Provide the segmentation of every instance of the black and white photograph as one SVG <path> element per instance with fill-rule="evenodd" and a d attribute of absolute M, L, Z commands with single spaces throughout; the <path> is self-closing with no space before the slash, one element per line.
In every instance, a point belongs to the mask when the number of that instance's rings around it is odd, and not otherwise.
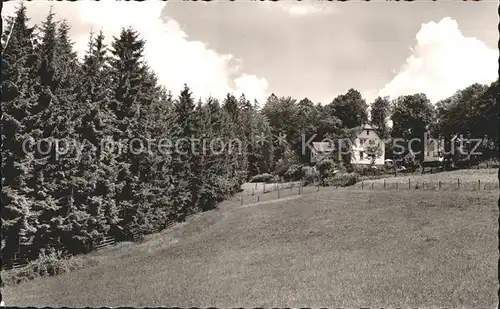
<path fill-rule="evenodd" d="M 499 308 L 499 130 L 499 1 L 418 0 L 412 1 L 384 0 L 360 1 L 294 0 L 43 1 L 1 1 L 1 297 L 1 307 L 81 307 L 354 308 Z"/>

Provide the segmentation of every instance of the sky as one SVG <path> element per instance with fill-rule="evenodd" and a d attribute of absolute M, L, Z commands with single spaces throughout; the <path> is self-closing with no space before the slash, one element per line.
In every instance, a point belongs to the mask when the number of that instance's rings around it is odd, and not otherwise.
<path fill-rule="evenodd" d="M 498 1 L 486 0 L 478 2 L 464 1 L 417 1 L 413 2 L 361 1 L 338 2 L 302 1 L 261 2 L 217 0 L 210 2 L 152 1 L 137 2 L 93 1 L 83 0 L 74 2 L 26 1 L 31 23 L 40 23 L 46 16 L 51 4 L 58 19 L 66 19 L 71 27 L 71 37 L 80 56 L 85 52 L 90 32 L 102 30 L 109 40 L 118 35 L 122 27 L 133 26 L 146 41 L 145 58 L 157 74 L 161 83 L 176 94 L 186 82 L 196 97 L 214 96 L 221 99 L 229 92 L 239 96 L 242 92 L 249 99 L 258 101 L 262 105 L 271 93 L 300 100 L 306 97 L 316 103 L 328 103 L 351 87 L 360 91 L 369 104 L 379 95 L 393 97 L 424 92 L 432 102 L 444 99 L 473 83 L 489 84 L 498 78 Z M 16 1 L 4 3 L 2 16 L 10 15 L 15 11 Z"/>

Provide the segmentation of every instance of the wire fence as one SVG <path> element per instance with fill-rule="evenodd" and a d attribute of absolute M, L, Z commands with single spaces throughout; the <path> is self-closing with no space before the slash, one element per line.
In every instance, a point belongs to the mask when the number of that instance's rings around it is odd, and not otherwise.
<path fill-rule="evenodd" d="M 243 190 L 247 195 L 251 195 L 253 196 L 259 194 L 263 194 L 273 192 L 279 190 L 298 188 L 298 187 L 303 185 L 301 181 L 295 181 L 293 182 L 285 182 L 263 183 L 247 183 L 242 186 Z"/>
<path fill-rule="evenodd" d="M 248 195 L 240 196 L 233 200 L 235 204 L 240 206 L 265 202 L 287 198 L 294 196 L 297 196 L 332 189 L 329 187 L 324 187 L 317 184 L 309 185 L 305 186 L 300 183 L 292 185 L 294 186 L 283 184 L 284 185 L 278 183 L 273 186 L 273 190 L 260 191 L 254 192 Z"/>
<path fill-rule="evenodd" d="M 236 206 L 241 206 L 282 199 L 289 197 L 339 188 L 369 190 L 413 190 L 436 191 L 442 190 L 477 191 L 491 191 L 500 189 L 499 183 L 490 181 L 478 180 L 471 180 L 462 178 L 458 178 L 446 180 L 428 180 L 406 179 L 382 178 L 359 181 L 353 184 L 352 177 L 337 177 L 334 182 L 330 182 L 328 186 L 323 186 L 319 181 L 309 185 L 304 185 L 300 182 L 292 183 L 286 183 L 266 184 L 266 190 L 262 190 L 262 186 L 255 186 L 250 194 L 242 195 L 232 200 Z"/>
<path fill-rule="evenodd" d="M 388 180 L 384 179 L 383 181 L 362 181 L 356 184 L 354 187 L 359 189 L 376 190 L 421 190 L 450 190 L 473 191 L 484 191 L 499 190 L 500 188 L 498 182 L 485 181 L 479 180 L 475 181 L 466 179 L 456 178 L 457 179 L 441 180 L 416 180 L 412 179 L 402 180 Z"/>

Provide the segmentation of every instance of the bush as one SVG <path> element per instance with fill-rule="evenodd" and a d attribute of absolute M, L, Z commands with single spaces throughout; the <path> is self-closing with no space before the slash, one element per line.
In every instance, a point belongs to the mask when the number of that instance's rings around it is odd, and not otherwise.
<path fill-rule="evenodd" d="M 278 165 L 275 170 L 274 173 L 275 174 L 279 177 L 285 177 L 286 173 L 288 170 L 289 167 L 290 166 L 281 164 L 282 165 Z"/>
<path fill-rule="evenodd" d="M 332 160 L 324 160 L 317 165 L 320 180 L 323 185 L 327 185 L 326 182 L 328 178 L 331 178 L 335 176 L 335 174 L 340 173 L 352 173 L 352 167 L 351 165 L 347 165 L 342 162 L 338 163 Z"/>
<path fill-rule="evenodd" d="M 480 162 L 477 166 L 478 169 L 498 168 L 500 163 L 496 160 L 485 160 L 487 161 Z"/>
<path fill-rule="evenodd" d="M 304 175 L 303 179 L 304 185 L 308 185 L 314 183 L 316 183 L 317 180 L 320 179 L 320 175 L 316 168 L 308 167 L 304 167 L 303 169 Z"/>
<path fill-rule="evenodd" d="M 357 183 L 358 181 L 359 175 L 356 173 L 338 173 L 335 175 L 327 178 L 325 182 L 326 187 L 327 186 L 337 186 L 344 187 L 353 185 Z"/>
<path fill-rule="evenodd" d="M 272 175 L 268 173 L 263 173 L 265 174 L 261 174 L 253 176 L 250 180 L 250 183 L 265 182 L 265 183 L 272 182 L 275 180 L 275 177 Z"/>
<path fill-rule="evenodd" d="M 329 177 L 330 177 L 334 168 L 335 164 L 332 160 L 327 159 L 322 161 L 317 165 L 317 170 L 318 170 L 321 183 L 325 184 L 325 180 Z"/>
<path fill-rule="evenodd" d="M 81 266 L 81 260 L 74 257 L 64 257 L 63 252 L 52 249 L 46 253 L 44 249 L 42 251 L 37 259 L 28 263 L 26 267 L 6 271 L 2 278 L 3 283 L 6 285 L 10 285 L 19 284 L 37 278 L 49 276 L 53 276 L 69 272 Z"/>
<path fill-rule="evenodd" d="M 200 191 L 200 195 L 198 203 L 199 208 L 203 211 L 207 211 L 213 209 L 215 209 L 217 205 L 217 196 L 216 191 L 214 187 L 207 186 L 203 186 Z"/>
<path fill-rule="evenodd" d="M 366 176 L 359 176 L 358 178 L 358 182 L 363 181 L 369 180 L 373 180 L 387 178 L 387 175 L 378 175 L 372 176 L 374 175 L 370 175 Z"/>
<path fill-rule="evenodd" d="M 326 175 L 328 171 L 332 169 L 334 167 L 334 163 L 332 160 L 326 159 L 318 163 L 317 168 L 318 171 L 321 176 Z"/>
<path fill-rule="evenodd" d="M 361 176 L 378 176 L 395 173 L 394 172 L 394 168 L 388 165 L 378 166 L 375 169 L 371 166 L 366 166 L 362 165 L 364 166 L 355 166 L 352 170 Z"/>
<path fill-rule="evenodd" d="M 356 173 L 357 173 L 361 176 L 366 176 L 373 175 L 373 173 L 372 168 L 371 170 L 369 166 L 357 166 L 353 167 L 353 168 Z"/>
<path fill-rule="evenodd" d="M 302 165 L 295 164 L 290 166 L 284 175 L 285 182 L 286 181 L 296 181 L 304 179 L 305 173 Z"/>

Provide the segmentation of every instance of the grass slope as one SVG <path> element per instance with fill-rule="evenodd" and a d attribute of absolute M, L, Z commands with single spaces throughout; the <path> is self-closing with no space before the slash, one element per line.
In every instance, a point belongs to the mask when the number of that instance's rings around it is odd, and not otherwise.
<path fill-rule="evenodd" d="M 392 306 L 491 307 L 497 304 L 497 216 L 497 192 L 368 191 L 341 189 L 321 191 L 292 199 L 243 207 L 234 202 L 226 202 L 217 210 L 194 216 L 187 223 L 153 236 L 140 245 L 125 244 L 85 257 L 92 266 L 62 276 L 36 280 L 20 285 L 1 289 L 6 303 L 11 306 L 69 306 L 73 307 L 124 306 L 146 307 L 151 306 L 286 307 L 322 306 L 331 307 Z"/>

